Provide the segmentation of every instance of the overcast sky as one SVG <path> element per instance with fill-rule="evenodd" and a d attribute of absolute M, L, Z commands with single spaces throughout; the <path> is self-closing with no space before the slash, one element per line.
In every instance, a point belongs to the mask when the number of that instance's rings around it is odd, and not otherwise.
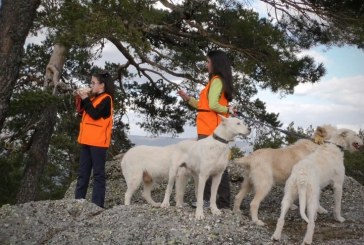
<path fill-rule="evenodd" d="M 340 48 L 336 47 L 329 50 L 321 47 L 320 46 L 307 52 L 318 61 L 323 62 L 327 70 L 327 74 L 323 77 L 319 83 L 312 85 L 313 84 L 298 85 L 295 89 L 295 94 L 282 98 L 267 91 L 261 91 L 258 95 L 259 98 L 266 102 L 267 108 L 270 112 L 280 113 L 279 119 L 286 125 L 292 121 L 297 125 L 305 128 L 311 125 L 316 126 L 324 124 L 332 124 L 341 127 L 346 127 L 357 131 L 364 128 L 364 101 L 362 100 L 364 96 L 364 52 L 353 47 L 344 47 Z"/>

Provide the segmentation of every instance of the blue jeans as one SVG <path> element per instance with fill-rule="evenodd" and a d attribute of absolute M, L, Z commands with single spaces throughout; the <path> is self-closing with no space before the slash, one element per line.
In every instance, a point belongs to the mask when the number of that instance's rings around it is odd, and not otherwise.
<path fill-rule="evenodd" d="M 81 146 L 80 160 L 80 164 L 77 182 L 75 194 L 75 199 L 84 199 L 86 196 L 88 186 L 91 173 L 91 169 L 93 172 L 93 183 L 92 202 L 97 205 L 103 208 L 104 204 L 106 186 L 105 175 L 105 170 L 106 154 L 107 148 L 102 147 L 98 147 L 86 145 Z"/>

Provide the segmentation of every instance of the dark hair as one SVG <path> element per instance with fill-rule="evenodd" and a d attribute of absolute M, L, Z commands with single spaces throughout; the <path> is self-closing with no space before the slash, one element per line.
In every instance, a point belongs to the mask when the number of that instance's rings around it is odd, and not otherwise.
<path fill-rule="evenodd" d="M 103 83 L 105 87 L 105 93 L 109 94 L 112 98 L 113 100 L 114 98 L 114 90 L 115 90 L 114 86 L 114 82 L 109 72 L 105 71 L 102 71 L 92 74 L 92 76 L 96 77 L 100 83 Z"/>
<path fill-rule="evenodd" d="M 233 88 L 232 73 L 231 64 L 226 53 L 220 50 L 213 50 L 215 51 L 210 51 L 207 55 L 207 57 L 211 60 L 212 68 L 212 73 L 208 75 L 210 79 L 215 75 L 220 76 L 223 84 L 223 90 L 228 101 L 230 102 L 233 98 Z"/>

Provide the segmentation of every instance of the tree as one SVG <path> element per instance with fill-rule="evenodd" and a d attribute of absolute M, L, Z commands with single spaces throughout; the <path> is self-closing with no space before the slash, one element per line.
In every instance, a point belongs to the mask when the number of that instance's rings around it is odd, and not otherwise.
<path fill-rule="evenodd" d="M 27 36 L 33 23 L 37 9 L 40 4 L 40 0 L 2 0 L 0 10 L 0 130 L 2 128 L 6 115 L 10 98 L 15 84 L 19 74 L 19 68 L 21 64 L 21 60 L 24 52 L 23 47 Z"/>
<path fill-rule="evenodd" d="M 336 45 L 356 45 L 359 49 L 364 49 L 364 2 L 360 0 L 344 1 L 329 0 L 325 1 L 318 1 L 314 0 L 302 1 L 287 0 L 283 1 L 277 0 L 259 0 L 273 7 L 268 12 L 268 16 L 273 20 L 277 21 L 278 26 L 284 30 L 289 34 L 296 36 L 297 41 L 301 43 L 304 47 L 308 48 L 313 45 L 322 44 L 327 46 Z"/>
<path fill-rule="evenodd" d="M 316 64 L 311 57 L 297 57 L 296 53 L 318 41 L 309 35 L 302 43 L 303 31 L 290 32 L 281 22 L 272 22 L 268 19 L 262 18 L 239 1 L 181 1 L 177 4 L 167 0 L 159 1 L 165 8 L 157 8 L 154 0 L 140 0 L 136 1 L 122 0 L 72 0 L 52 1 L 44 0 L 38 12 L 35 27 L 47 29 L 47 39 L 43 46 L 33 47 L 33 59 L 39 62 L 31 66 L 24 64 L 24 75 L 18 81 L 20 95 L 32 92 L 35 97 L 48 98 L 52 103 L 45 103 L 46 107 L 37 107 L 43 111 L 23 121 L 25 125 L 21 134 L 7 127 L 13 134 L 12 143 L 19 139 L 24 147 L 24 169 L 29 164 L 35 164 L 36 172 L 30 170 L 32 190 L 37 189 L 37 177 L 50 166 L 46 164 L 49 159 L 59 159 L 58 154 L 69 153 L 67 159 L 75 159 L 71 153 L 74 147 L 64 148 L 55 143 L 64 138 L 60 130 L 72 130 L 64 125 L 66 118 L 62 116 L 70 110 L 60 109 L 65 99 L 70 97 L 69 87 L 74 88 L 74 83 L 87 81 L 93 58 L 97 56 L 95 49 L 101 50 L 107 42 L 115 45 L 126 62 L 121 64 L 108 63 L 104 66 L 114 74 L 117 85 L 116 126 L 120 127 L 124 124 L 120 118 L 125 111 L 134 110 L 143 116 L 140 126 L 153 134 L 166 133 L 175 135 L 183 131 L 184 123 L 193 123 L 194 113 L 186 108 L 177 97 L 175 91 L 182 88 L 197 96 L 202 84 L 207 82 L 207 73 L 204 67 L 206 52 L 218 48 L 227 52 L 232 62 L 236 89 L 235 102 L 243 116 L 265 122 L 274 127 L 281 126 L 277 114 L 266 112 L 264 101 L 257 99 L 252 99 L 257 93 L 259 87 L 282 93 L 292 93 L 295 86 L 300 83 L 314 83 L 319 81 L 325 71 L 323 64 Z M 46 62 L 57 47 L 65 47 L 58 57 L 58 69 L 53 69 L 52 62 Z M 8 126 L 19 121 L 13 121 L 18 117 L 22 118 L 28 112 L 20 112 L 8 119 Z M 115 127 L 115 135 L 121 140 L 126 138 L 125 131 Z M 39 154 L 41 162 L 29 159 Z M 45 71 L 52 75 L 37 75 Z M 42 119 L 50 120 L 47 125 Z M 110 149 L 115 154 L 118 149 Z M 37 53 L 46 58 L 40 59 Z M 39 104 L 45 102 L 39 98 Z M 124 147 L 131 147 L 127 142 Z M 282 144 L 278 140 L 275 145 Z M 16 105 L 16 95 L 13 101 Z M 41 127 L 46 127 L 43 133 Z M 48 110 L 52 106 L 54 110 Z"/>

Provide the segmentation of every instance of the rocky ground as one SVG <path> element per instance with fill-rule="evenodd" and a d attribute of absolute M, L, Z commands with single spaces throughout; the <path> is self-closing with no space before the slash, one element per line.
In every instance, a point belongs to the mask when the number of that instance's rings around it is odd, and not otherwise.
<path fill-rule="evenodd" d="M 169 209 L 153 208 L 146 204 L 139 190 L 133 197 L 131 206 L 124 206 L 122 201 L 126 186 L 119 167 L 118 161 L 109 161 L 107 165 L 107 186 L 106 209 L 102 209 L 86 200 L 73 200 L 75 182 L 71 185 L 63 200 L 32 202 L 13 206 L 5 205 L 0 208 L 0 244 L 169 244 L 299 244 L 302 240 L 305 232 L 306 226 L 297 211 L 290 211 L 287 216 L 281 242 L 271 242 L 270 238 L 275 228 L 275 224 L 280 212 L 280 202 L 283 195 L 282 187 L 275 187 L 262 203 L 259 214 L 260 218 L 267 223 L 265 227 L 258 227 L 251 222 L 249 216 L 249 206 L 252 196 L 248 196 L 241 205 L 242 215 L 237 215 L 229 210 L 223 210 L 222 216 L 214 216 L 205 208 L 206 220 L 196 221 L 194 217 L 194 209 L 187 205 L 182 208 L 170 207 Z M 328 188 L 323 191 L 321 199 L 322 206 L 329 210 L 329 214 L 319 215 L 315 225 L 314 244 L 364 244 L 364 187 L 348 176 L 344 184 L 342 213 L 347 220 L 343 223 L 336 222 L 333 218 L 332 210 L 333 204 L 332 189 Z M 242 180 L 241 170 L 235 166 L 230 166 L 232 193 L 232 198 L 237 192 Z M 153 195 L 155 200 L 162 201 L 164 193 L 165 183 L 156 185 Z M 193 184 L 189 183 L 184 201 L 188 203 L 194 200 Z"/>

